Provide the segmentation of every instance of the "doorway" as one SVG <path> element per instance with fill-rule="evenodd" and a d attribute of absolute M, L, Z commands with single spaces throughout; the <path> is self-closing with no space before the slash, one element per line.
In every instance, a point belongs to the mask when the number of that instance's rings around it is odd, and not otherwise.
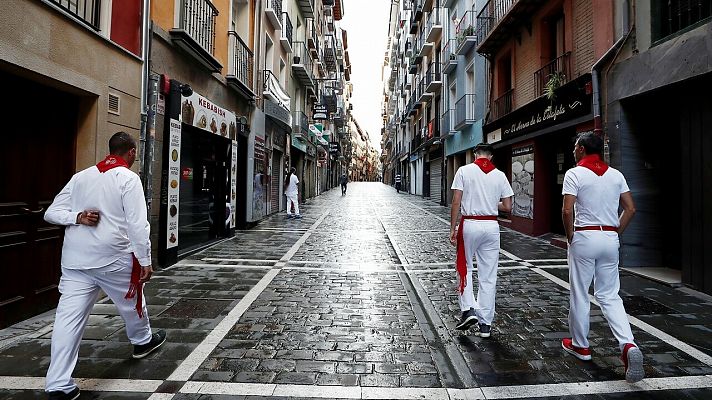
<path fill-rule="evenodd" d="M 4 277 L 0 282 L 0 329 L 55 307 L 59 297 L 57 287 L 61 271 L 61 254 L 64 228 L 43 222 L 44 212 L 71 177 L 75 167 L 75 142 L 79 103 L 78 97 L 5 72 L 0 72 L 0 81 L 9 95 L 3 97 L 3 109 L 6 115 L 3 137 L 3 155 L 0 159 L 0 169 L 3 173 L 3 178 L 0 182 L 0 264 L 4 269 Z"/>

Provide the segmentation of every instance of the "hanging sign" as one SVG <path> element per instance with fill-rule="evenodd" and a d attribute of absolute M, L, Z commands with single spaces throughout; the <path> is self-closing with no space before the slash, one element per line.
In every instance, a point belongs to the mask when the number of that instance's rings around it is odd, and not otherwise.
<path fill-rule="evenodd" d="M 328 120 L 328 108 L 323 104 L 318 103 L 313 105 L 313 114 L 312 119 L 316 121 L 319 120 L 319 121 L 324 120 Z"/>

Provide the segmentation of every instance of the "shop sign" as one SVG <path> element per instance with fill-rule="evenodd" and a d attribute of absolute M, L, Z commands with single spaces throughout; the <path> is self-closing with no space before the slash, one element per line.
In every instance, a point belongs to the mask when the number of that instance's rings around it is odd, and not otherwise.
<path fill-rule="evenodd" d="M 309 124 L 309 132 L 310 136 L 319 136 L 323 135 L 323 125 L 319 123 L 320 124 Z"/>
<path fill-rule="evenodd" d="M 502 137 L 502 132 L 501 128 L 487 134 L 487 142 L 488 144 L 492 144 L 501 141 Z"/>
<path fill-rule="evenodd" d="M 313 112 L 312 119 L 316 121 L 327 120 L 328 120 L 328 108 L 323 104 L 318 103 L 313 105 Z"/>
<path fill-rule="evenodd" d="M 265 139 L 259 136 L 255 136 L 254 149 L 254 158 L 255 162 L 263 162 L 265 159 Z"/>
<path fill-rule="evenodd" d="M 530 146 L 521 147 L 512 149 L 512 176 L 511 178 L 514 195 L 512 214 L 519 217 L 533 219 L 534 191 L 534 148 L 531 144 Z"/>
<path fill-rule="evenodd" d="M 170 119 L 169 142 L 168 183 L 168 205 L 167 228 L 167 243 L 166 248 L 169 249 L 178 246 L 178 227 L 179 193 L 180 177 L 181 173 L 180 168 L 181 125 L 178 120 Z"/>
<path fill-rule="evenodd" d="M 339 142 L 330 142 L 329 145 L 329 149 L 330 153 L 338 153 L 340 150 L 340 146 Z"/>
<path fill-rule="evenodd" d="M 181 175 L 182 179 L 189 181 L 192 181 L 193 179 L 193 168 L 190 168 L 186 167 L 181 169 Z"/>
<path fill-rule="evenodd" d="M 231 194 L 230 201 L 231 207 L 230 224 L 230 228 L 235 228 L 236 224 L 236 184 L 237 170 L 236 172 L 237 164 L 237 156 L 238 144 L 236 140 L 232 140 L 231 160 L 230 181 L 231 181 L 230 188 Z"/>
<path fill-rule="evenodd" d="M 285 124 L 286 126 L 291 127 L 291 114 L 289 110 L 265 98 L 264 105 L 264 111 L 266 115 L 276 120 Z"/>
<path fill-rule="evenodd" d="M 316 150 L 315 146 L 311 145 L 308 145 L 307 150 L 307 155 L 311 157 L 315 157 L 316 155 Z"/>
<path fill-rule="evenodd" d="M 181 117 L 183 123 L 226 137 L 235 138 L 237 130 L 237 120 L 235 114 L 223 108 L 216 105 L 209 100 L 195 92 L 191 96 L 187 97 L 182 96 Z"/>

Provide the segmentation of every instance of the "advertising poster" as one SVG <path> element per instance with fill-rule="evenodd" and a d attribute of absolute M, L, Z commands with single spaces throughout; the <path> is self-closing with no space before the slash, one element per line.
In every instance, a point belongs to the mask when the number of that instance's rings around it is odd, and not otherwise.
<path fill-rule="evenodd" d="M 178 120 L 170 119 L 169 146 L 168 183 L 168 207 L 167 230 L 167 248 L 169 249 L 178 246 L 178 221 L 179 199 L 179 189 L 181 173 L 180 164 L 181 124 Z"/>
<path fill-rule="evenodd" d="M 525 218 L 533 219 L 534 187 L 534 150 L 533 146 L 525 146 L 527 147 L 515 148 L 512 151 L 512 175 L 511 179 L 514 196 L 512 215 Z"/>
<path fill-rule="evenodd" d="M 230 228 L 235 228 L 236 224 L 236 179 L 237 175 L 236 171 L 237 165 L 237 148 L 238 144 L 236 140 L 232 140 L 231 162 L 230 179 L 230 199 L 231 209 L 230 224 Z"/>
<path fill-rule="evenodd" d="M 235 114 L 223 108 L 216 105 L 204 97 L 194 92 L 190 97 L 182 97 L 181 114 L 182 122 L 224 137 L 236 138 L 237 122 Z"/>

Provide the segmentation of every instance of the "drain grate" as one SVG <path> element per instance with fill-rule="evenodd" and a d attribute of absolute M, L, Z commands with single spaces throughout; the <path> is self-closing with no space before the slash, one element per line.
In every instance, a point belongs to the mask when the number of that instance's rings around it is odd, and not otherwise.
<path fill-rule="evenodd" d="M 221 313 L 231 302 L 230 300 L 202 299 L 190 299 L 182 298 L 175 304 L 162 313 L 160 317 L 187 318 L 191 318 L 212 319 L 218 317 Z"/>
<path fill-rule="evenodd" d="M 676 314 L 676 311 L 654 300 L 644 296 L 622 296 L 626 312 L 631 315 L 641 315 L 664 314 Z"/>

